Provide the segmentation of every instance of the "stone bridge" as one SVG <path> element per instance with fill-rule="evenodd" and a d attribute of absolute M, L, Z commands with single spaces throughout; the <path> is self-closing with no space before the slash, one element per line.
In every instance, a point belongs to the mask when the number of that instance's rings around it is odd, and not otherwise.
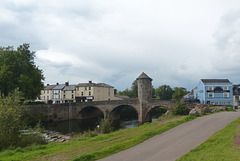
<path fill-rule="evenodd" d="M 120 119 L 120 113 L 124 106 L 129 106 L 135 109 L 138 116 L 138 120 L 140 124 L 146 122 L 151 122 L 152 118 L 152 114 L 153 110 L 157 107 L 164 106 L 168 108 L 172 108 L 172 102 L 168 101 L 164 101 L 155 99 L 152 99 L 152 82 L 151 84 L 152 79 L 148 77 L 144 72 L 137 78 L 138 86 L 138 99 L 111 100 L 107 101 L 85 102 L 80 102 L 68 104 L 39 105 L 31 106 L 29 113 L 34 114 L 39 114 L 43 116 L 49 120 L 63 120 L 80 119 L 96 117 L 101 116 L 104 118 L 108 118 L 111 120 L 115 120 Z"/>

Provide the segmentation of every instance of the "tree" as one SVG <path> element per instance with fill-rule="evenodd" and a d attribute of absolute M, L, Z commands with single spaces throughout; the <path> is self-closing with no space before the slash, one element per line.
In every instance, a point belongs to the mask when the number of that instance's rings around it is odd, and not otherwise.
<path fill-rule="evenodd" d="M 136 79 L 132 84 L 132 86 L 130 90 L 128 88 L 123 91 L 119 91 L 117 94 L 119 95 L 128 96 L 131 98 L 137 98 L 138 96 L 138 87 Z"/>
<path fill-rule="evenodd" d="M 136 80 L 132 83 L 132 87 L 131 87 L 133 98 L 137 98 L 138 96 L 138 87 L 137 80 Z"/>
<path fill-rule="evenodd" d="M 168 85 L 161 85 L 163 86 L 159 86 L 155 91 L 155 95 L 157 99 L 165 100 L 169 100 L 172 99 L 172 96 L 174 92 L 170 86 Z"/>
<path fill-rule="evenodd" d="M 22 125 L 20 119 L 22 116 L 22 114 L 25 109 L 26 108 L 22 105 L 20 100 L 21 98 L 20 92 L 16 90 L 16 91 L 8 96 L 4 97 L 3 95 L 0 95 L 0 149 L 3 148 L 10 147 L 8 146 L 16 145 L 19 139 L 20 131 L 22 127 Z"/>
<path fill-rule="evenodd" d="M 188 93 L 186 89 L 182 87 L 174 87 L 174 92 L 172 96 L 172 97 L 174 100 L 178 100 L 179 101 L 182 97 Z"/>
<path fill-rule="evenodd" d="M 23 93 L 25 99 L 29 99 L 33 100 L 40 94 L 42 87 L 43 89 L 43 84 L 42 82 L 44 79 L 42 72 L 34 63 L 35 52 L 30 51 L 29 48 L 29 44 L 24 44 L 19 46 L 16 51 L 13 47 L 0 47 L 0 90 L 5 96 L 12 92 L 17 88 Z"/>
<path fill-rule="evenodd" d="M 188 115 L 190 110 L 187 106 L 185 102 L 179 101 L 173 106 L 175 107 L 170 110 L 172 111 L 174 115 Z"/>

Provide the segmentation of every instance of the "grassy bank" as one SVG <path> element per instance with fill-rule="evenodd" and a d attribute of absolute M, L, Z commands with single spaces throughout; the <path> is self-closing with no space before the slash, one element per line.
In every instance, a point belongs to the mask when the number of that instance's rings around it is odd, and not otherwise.
<path fill-rule="evenodd" d="M 221 160 L 232 161 L 240 160 L 239 150 L 240 146 L 233 143 L 234 142 L 234 138 L 236 134 L 240 132 L 239 128 L 236 127 L 240 125 L 240 118 L 231 123 L 223 129 L 216 133 L 206 141 L 202 144 L 196 148 L 180 158 L 178 161 L 199 161 L 197 160 L 217 161 Z"/>
<path fill-rule="evenodd" d="M 151 123 L 147 123 L 141 126 L 134 128 L 115 132 L 108 134 L 98 136 L 91 138 L 82 137 L 78 137 L 69 142 L 65 143 L 51 143 L 47 145 L 35 146 L 24 148 L 19 148 L 12 150 L 7 150 L 0 152 L 0 160 L 4 161 L 10 160 L 8 161 L 19 160 L 66 160 L 85 161 L 95 160 L 118 152 L 129 148 L 134 146 L 153 136 L 164 132 L 178 125 L 196 118 L 192 116 L 188 116 L 180 119 L 178 115 L 178 119 L 175 118 L 171 121 L 157 122 Z"/>

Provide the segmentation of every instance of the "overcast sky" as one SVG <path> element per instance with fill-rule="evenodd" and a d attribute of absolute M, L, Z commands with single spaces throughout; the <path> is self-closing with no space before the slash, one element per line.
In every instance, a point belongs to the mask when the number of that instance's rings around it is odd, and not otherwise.
<path fill-rule="evenodd" d="M 240 0 L 234 0 L 121 0 L 5 0 L 1 0 L 0 7 L 0 47 L 12 46 L 16 47 L 24 43 L 30 43 L 31 50 L 36 52 L 35 62 L 38 67 L 43 70 L 45 78 L 45 84 L 63 83 L 68 81 L 72 84 L 83 83 L 91 80 L 96 83 L 106 83 L 112 85 L 119 90 L 130 88 L 133 81 L 143 72 L 153 79 L 153 84 L 155 88 L 166 83 L 172 87 L 184 87 L 190 90 L 196 86 L 201 78 L 227 78 L 235 84 L 240 83 Z"/>

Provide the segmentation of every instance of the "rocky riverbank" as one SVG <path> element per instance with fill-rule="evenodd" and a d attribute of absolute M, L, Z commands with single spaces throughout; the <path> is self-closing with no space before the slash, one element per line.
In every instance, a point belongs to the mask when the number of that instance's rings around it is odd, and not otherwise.
<path fill-rule="evenodd" d="M 45 130 L 43 134 L 43 135 L 45 138 L 49 143 L 52 142 L 67 142 L 71 140 L 71 136 L 67 135 L 63 135 L 58 132 L 53 131 Z"/>

